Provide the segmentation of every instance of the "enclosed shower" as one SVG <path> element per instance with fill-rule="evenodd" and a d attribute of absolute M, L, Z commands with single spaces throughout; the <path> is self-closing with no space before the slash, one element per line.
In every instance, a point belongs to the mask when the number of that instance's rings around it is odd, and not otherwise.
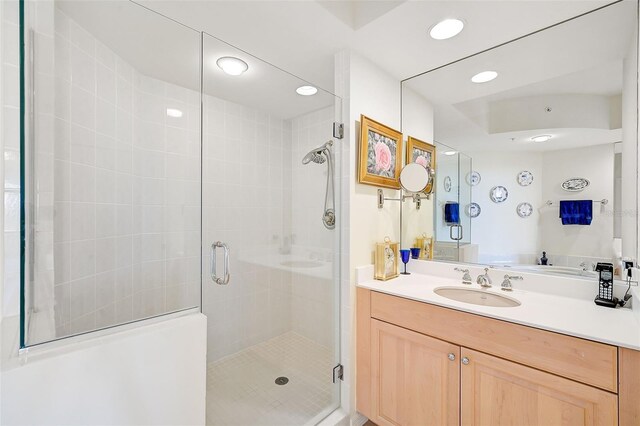
<path fill-rule="evenodd" d="M 200 309 L 208 318 L 207 425 L 314 425 L 339 405 L 339 384 L 334 379 L 334 369 L 339 362 L 339 229 L 335 164 L 340 164 L 333 129 L 341 114 L 341 99 L 319 88 L 313 96 L 300 96 L 295 89 L 311 84 L 213 36 L 182 25 L 133 2 L 111 1 L 87 2 L 59 1 L 25 1 L 25 62 L 21 70 L 25 89 L 21 167 L 23 264 L 21 346 L 28 347 L 121 325 Z"/>

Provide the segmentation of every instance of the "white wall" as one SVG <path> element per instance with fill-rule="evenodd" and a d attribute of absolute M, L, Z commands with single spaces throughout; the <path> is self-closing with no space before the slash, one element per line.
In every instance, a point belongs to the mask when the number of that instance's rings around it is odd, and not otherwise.
<path fill-rule="evenodd" d="M 396 129 L 400 128 L 400 101 L 401 87 L 399 82 L 378 68 L 369 61 L 349 51 L 340 51 L 335 58 L 335 68 L 336 94 L 343 99 L 343 119 L 345 134 L 344 138 L 340 143 L 343 161 L 340 166 L 342 171 L 342 228 L 341 243 L 343 251 L 341 257 L 341 362 L 345 367 L 345 374 L 341 392 L 341 405 L 348 413 L 355 414 L 355 335 L 353 326 L 355 311 L 355 267 L 373 262 L 374 244 L 388 236 L 397 242 L 400 236 L 399 222 L 400 208 L 397 202 L 387 202 L 382 210 L 377 208 L 376 187 L 357 183 L 358 140 L 359 136 L 360 113 Z M 395 197 L 399 191 L 384 189 L 386 197 Z"/>
<path fill-rule="evenodd" d="M 609 259 L 613 257 L 613 202 L 614 180 L 614 144 L 608 144 L 569 150 L 549 151 L 544 153 L 542 171 L 544 182 L 542 194 L 543 201 L 550 200 L 557 204 L 541 209 L 541 228 L 540 249 L 552 254 L 604 258 Z M 594 202 L 593 211 L 593 220 L 590 226 L 562 225 L 559 217 L 557 201 L 570 199 L 587 200 L 597 200 L 606 199 L 610 202 L 604 206 Z M 561 189 L 561 183 L 570 177 L 583 177 L 590 180 L 590 186 L 578 193 L 570 193 Z"/>
<path fill-rule="evenodd" d="M 400 236 L 399 217 L 400 207 L 398 202 L 387 202 L 382 210 L 377 207 L 377 191 L 378 187 L 357 183 L 358 154 L 360 115 L 362 114 L 395 129 L 401 129 L 400 101 L 401 89 L 400 82 L 375 66 L 371 61 L 352 53 L 350 67 L 350 92 L 349 115 L 350 128 L 349 141 L 351 148 L 350 174 L 352 178 L 351 191 L 351 255 L 354 266 L 373 263 L 373 253 L 376 242 L 382 242 L 387 235 L 394 241 L 399 241 Z M 384 189 L 385 196 L 397 198 L 399 190 Z"/>
<path fill-rule="evenodd" d="M 353 328 L 355 281 L 355 267 L 372 263 L 375 243 L 383 241 L 384 237 L 388 236 L 394 241 L 400 241 L 400 206 L 398 202 L 387 202 L 382 210 L 377 207 L 377 187 L 357 183 L 360 114 L 363 114 L 392 128 L 401 129 L 401 85 L 399 81 L 384 72 L 368 60 L 352 52 L 342 51 L 335 56 L 335 68 L 336 94 L 343 98 L 343 118 L 345 126 L 345 138 L 339 143 L 343 147 L 342 182 L 343 194 L 342 198 L 343 214 L 342 255 L 341 312 L 342 324 L 341 347 L 341 361 L 345 368 L 345 376 L 342 388 L 342 407 L 349 412 L 355 414 L 355 375 L 355 356 L 354 352 L 355 334 Z M 397 198 L 400 191 L 384 189 L 385 197 Z M 423 123 L 422 131 L 426 128 L 426 140 L 432 124 L 428 120 Z"/>
<path fill-rule="evenodd" d="M 478 261 L 482 263 L 496 262 L 503 263 L 531 263 L 536 259 L 539 243 L 539 233 L 540 215 L 539 211 L 542 207 L 542 189 L 546 176 L 543 176 L 542 165 L 542 154 L 533 152 L 510 152 L 481 151 L 469 153 L 473 160 L 473 169 L 481 174 L 481 182 L 472 188 L 472 200 L 481 206 L 481 215 L 471 219 L 471 242 L 478 245 L 479 255 Z M 497 185 L 505 186 L 510 194 L 504 203 L 494 203 L 490 198 L 490 189 Z M 521 218 L 516 212 L 517 204 L 528 201 L 534 208 L 533 214 L 527 218 Z M 530 186 L 520 186 L 517 182 L 518 173 L 525 170 L 530 171 L 535 178 Z M 461 205 L 461 215 L 466 215 L 466 205 Z"/>
<path fill-rule="evenodd" d="M 206 318 L 199 312 L 181 317 L 123 331 L 104 337 L 95 337 L 83 343 L 66 343 L 59 348 L 39 354 L 37 348 L 30 354 L 4 361 L 2 375 L 1 423 L 7 425 L 192 425 L 205 425 L 206 373 Z"/>

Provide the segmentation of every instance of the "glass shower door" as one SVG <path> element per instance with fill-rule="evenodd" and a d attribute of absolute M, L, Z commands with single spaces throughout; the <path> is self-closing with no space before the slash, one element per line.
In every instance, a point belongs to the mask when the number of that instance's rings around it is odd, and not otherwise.
<path fill-rule="evenodd" d="M 22 267 L 21 346 L 27 346 L 199 306 L 200 300 L 200 74 L 201 34 L 132 2 L 114 1 L 26 1 L 22 28 L 26 40 L 25 65 L 21 71 L 26 90 L 21 157 L 21 188 L 23 256 Z"/>
<path fill-rule="evenodd" d="M 472 158 L 462 153 L 456 152 L 453 148 L 437 142 L 437 162 L 438 166 L 436 182 L 434 222 L 435 236 L 434 259 L 449 261 L 477 262 L 472 259 L 476 256 L 471 245 L 472 196 L 472 186 L 470 182 L 470 176 L 472 169 Z M 445 216 L 445 208 L 446 204 L 458 204 L 458 219 L 457 223 L 448 222 Z"/>
<path fill-rule="evenodd" d="M 205 33 L 203 40 L 203 311 L 208 319 L 207 423 L 211 425 L 291 425 L 314 424 L 339 405 L 339 385 L 333 382 L 333 369 L 339 361 L 339 309 L 338 272 L 339 224 L 331 224 L 340 199 L 334 165 L 339 164 L 332 135 L 335 118 L 340 112 L 340 99 L 321 89 L 306 88 L 308 96 L 295 91 L 308 83 Z"/>

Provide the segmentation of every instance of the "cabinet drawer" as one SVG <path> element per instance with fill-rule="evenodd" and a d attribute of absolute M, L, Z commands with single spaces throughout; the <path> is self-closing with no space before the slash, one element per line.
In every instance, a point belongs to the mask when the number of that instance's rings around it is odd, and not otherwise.
<path fill-rule="evenodd" d="M 376 292 L 371 292 L 371 317 L 447 341 L 510 360 L 613 392 L 617 392 L 617 347 L 476 315 Z"/>

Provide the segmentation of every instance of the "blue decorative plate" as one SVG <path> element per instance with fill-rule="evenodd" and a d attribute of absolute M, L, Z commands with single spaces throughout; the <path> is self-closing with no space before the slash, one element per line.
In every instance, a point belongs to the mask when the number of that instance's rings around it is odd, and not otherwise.
<path fill-rule="evenodd" d="M 590 181 L 585 178 L 571 178 L 564 181 L 561 185 L 562 189 L 566 191 L 573 192 L 580 192 L 586 188 L 590 185 Z"/>
<path fill-rule="evenodd" d="M 469 204 L 468 204 L 466 208 L 466 212 L 469 217 L 474 218 L 478 217 L 481 213 L 481 208 L 477 203 L 473 202 Z"/>

